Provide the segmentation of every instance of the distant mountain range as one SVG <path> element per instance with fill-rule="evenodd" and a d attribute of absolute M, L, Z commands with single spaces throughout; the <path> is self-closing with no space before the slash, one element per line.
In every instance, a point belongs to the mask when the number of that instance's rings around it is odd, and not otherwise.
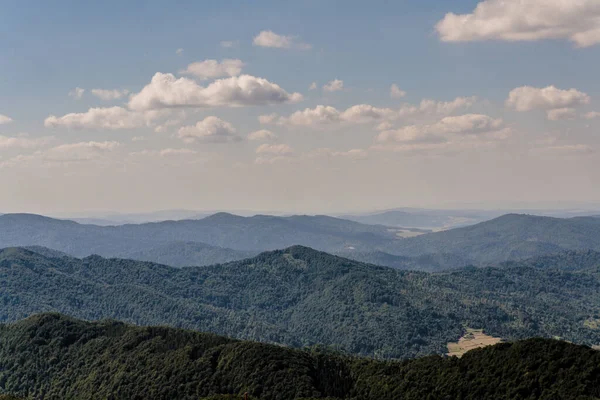
<path fill-rule="evenodd" d="M 600 251 L 600 219 L 592 217 L 579 217 L 566 219 L 515 214 L 510 214 L 471 226 L 433 233 L 403 240 L 392 244 L 386 251 L 390 253 L 412 257 L 435 253 L 445 253 L 472 260 L 477 263 L 492 263 L 526 258 L 569 250 L 583 250 L 588 249 Z"/>
<path fill-rule="evenodd" d="M 163 263 L 175 266 L 207 265 L 243 259 L 260 252 L 301 245 L 358 260 L 403 269 L 438 271 L 461 267 L 468 264 L 482 265 L 557 253 L 567 250 L 600 250 L 600 218 L 580 217 L 567 219 L 511 214 L 470 226 L 405 238 L 398 234 L 398 229 L 379 225 L 371 225 L 325 216 L 300 216 L 280 217 L 263 215 L 248 217 L 220 213 L 198 220 L 188 220 L 103 227 L 60 220 L 29 214 L 7 214 L 0 216 L 0 247 L 23 246 L 42 246 L 78 257 L 96 254 L 108 257 L 129 258 Z"/>
<path fill-rule="evenodd" d="M 159 324 L 209 331 L 234 337 L 299 347 L 321 344 L 355 354 L 389 358 L 405 358 L 445 352 L 448 342 L 454 342 L 464 334 L 465 328 L 484 329 L 487 334 L 509 340 L 533 337 L 561 337 L 577 344 L 600 345 L 600 255 L 592 252 L 572 252 L 558 258 L 490 268 L 468 268 L 449 273 L 432 274 L 397 270 L 353 261 L 297 246 L 283 251 L 263 253 L 256 257 L 221 265 L 179 269 L 151 263 L 91 256 L 81 260 L 57 254 L 44 255 L 21 248 L 4 249 L 0 254 L 0 321 L 15 321 L 40 312 L 54 311 L 85 319 L 113 318 L 142 325 Z"/>
<path fill-rule="evenodd" d="M 512 343 L 506 343 L 470 352 L 460 359 L 453 358 L 429 357 L 401 362 L 387 362 L 349 357 L 321 349 L 303 351 L 253 342 L 243 342 L 208 334 L 163 327 L 136 327 L 113 321 L 90 323 L 55 314 L 42 314 L 8 326 L 0 326 L 0 391 L 37 399 L 90 400 L 171 399 L 230 400 L 243 398 L 269 400 L 345 400 L 496 399 L 597 399 L 600 383 L 600 353 L 589 348 L 555 340 L 534 339 Z M 16 398 L 0 395 L 0 399 L 11 400 Z"/>

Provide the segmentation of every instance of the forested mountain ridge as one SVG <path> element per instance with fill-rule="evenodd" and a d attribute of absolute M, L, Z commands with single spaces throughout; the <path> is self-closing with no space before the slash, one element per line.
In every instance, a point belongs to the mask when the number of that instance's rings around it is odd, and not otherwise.
<path fill-rule="evenodd" d="M 24 249 L 14 248 L 0 251 L 0 321 L 15 321 L 40 312 L 55 311 L 86 319 L 114 318 L 142 325 L 164 324 L 213 332 L 234 337 L 301 347 L 321 344 L 352 353 L 387 358 L 404 358 L 446 352 L 446 345 L 462 336 L 466 328 L 481 329 L 493 336 L 511 340 L 535 336 L 558 337 L 581 344 L 600 345 L 600 331 L 596 327 L 600 317 L 600 266 L 583 271 L 562 271 L 554 267 L 549 269 L 528 265 L 497 268 L 468 268 L 450 273 L 432 274 L 397 270 L 357 262 L 297 246 L 285 250 L 263 253 L 254 258 L 220 265 L 179 269 L 151 263 L 91 256 L 81 260 L 73 258 L 49 258 Z"/>
<path fill-rule="evenodd" d="M 516 214 L 509 214 L 498 218 L 471 226 L 423 235 L 394 243 L 391 248 L 387 249 L 389 253 L 413 257 L 425 254 L 438 253 L 447 253 L 473 260 L 479 263 L 492 263 L 515 260 L 556 253 L 566 250 L 589 250 L 600 251 L 600 219 L 592 217 L 558 218 Z"/>
<path fill-rule="evenodd" d="M 23 246 L 42 246 L 79 257 L 97 254 L 107 257 L 129 258 L 163 263 L 175 266 L 205 265 L 242 259 L 259 252 L 302 245 L 361 261 L 377 263 L 397 268 L 438 271 L 461 267 L 467 264 L 482 265 L 557 253 L 567 250 L 600 250 L 600 218 L 580 217 L 567 219 L 511 214 L 472 226 L 407 238 L 400 238 L 393 228 L 365 224 L 324 216 L 302 216 L 280 217 L 261 215 L 250 217 L 242 217 L 224 213 L 220 213 L 198 220 L 168 221 L 135 225 L 107 226 L 85 225 L 28 214 L 7 214 L 0 216 L 0 247 Z"/>
<path fill-rule="evenodd" d="M 514 343 L 506 343 L 470 352 L 460 359 L 435 356 L 400 362 L 386 362 L 356 358 L 315 350 L 294 350 L 272 345 L 238 341 L 208 334 L 161 327 L 135 327 L 112 321 L 89 323 L 56 314 L 42 314 L 11 325 L 0 326 L 0 391 L 35 398 L 70 400 L 96 399 L 131 400 L 177 399 L 181 400 L 226 398 L 213 396 L 232 394 L 234 399 L 248 391 L 252 399 L 271 400 L 317 399 L 344 400 L 410 400 L 459 398 L 484 400 L 545 399 L 567 399 L 590 400 L 600 396 L 600 353 L 588 348 L 554 340 L 533 339 Z"/>
<path fill-rule="evenodd" d="M 195 243 L 199 246 L 212 246 L 244 252 L 243 257 L 249 252 L 258 252 L 288 247 L 294 245 L 305 245 L 331 252 L 340 251 L 348 248 L 363 249 L 371 249 L 397 239 L 394 232 L 383 226 L 375 226 L 324 216 L 302 216 L 280 217 L 261 215 L 250 217 L 242 217 L 224 213 L 220 213 L 198 220 L 168 221 L 135 225 L 107 226 L 84 225 L 70 221 L 58 220 L 31 214 L 8 214 L 0 216 L 0 248 L 16 246 L 41 246 L 64 252 L 77 257 L 83 257 L 94 254 L 112 257 L 132 258 L 132 255 L 147 255 L 153 250 L 152 257 L 161 257 L 156 252 L 158 247 L 172 246 L 182 242 Z M 180 262 L 185 265 L 193 265 L 194 256 L 187 262 Z"/>

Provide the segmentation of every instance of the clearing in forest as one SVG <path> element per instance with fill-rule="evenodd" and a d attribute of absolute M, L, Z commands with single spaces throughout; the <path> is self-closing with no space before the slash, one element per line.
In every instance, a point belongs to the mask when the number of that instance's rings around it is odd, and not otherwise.
<path fill-rule="evenodd" d="M 468 351 L 478 348 L 494 345 L 501 342 L 503 339 L 494 337 L 484 334 L 482 329 L 475 329 L 467 328 L 466 334 L 460 338 L 458 342 L 451 342 L 447 343 L 448 351 L 447 355 L 460 357 Z"/>

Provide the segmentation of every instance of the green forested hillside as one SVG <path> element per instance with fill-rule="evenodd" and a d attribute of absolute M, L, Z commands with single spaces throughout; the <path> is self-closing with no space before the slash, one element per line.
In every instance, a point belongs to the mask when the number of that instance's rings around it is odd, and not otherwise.
<path fill-rule="evenodd" d="M 403 362 L 386 362 L 348 357 L 329 352 L 298 350 L 251 342 L 242 342 L 208 334 L 160 327 L 135 327 L 116 322 L 87 323 L 55 314 L 44 314 L 7 326 L 0 326 L 0 391 L 33 398 L 69 400 L 111 399 L 115 400 L 194 399 L 225 399 L 227 393 L 238 399 L 247 391 L 253 399 L 271 400 L 316 399 L 390 400 L 405 399 L 476 399 L 480 400 L 525 399 L 566 399 L 591 400 L 600 396 L 600 353 L 589 348 L 552 340 L 534 339 L 511 344 L 507 343 L 469 352 L 462 359 L 434 356 Z"/>
<path fill-rule="evenodd" d="M 446 344 L 459 338 L 467 328 L 482 329 L 488 334 L 510 340 L 535 336 L 558 337 L 581 344 L 600 345 L 600 331 L 596 322 L 600 317 L 600 266 L 583 271 L 571 271 L 527 265 L 498 268 L 468 268 L 451 273 L 433 274 L 396 270 L 352 261 L 302 247 L 293 247 L 286 250 L 264 253 L 252 259 L 215 266 L 180 269 L 130 260 L 106 259 L 96 256 L 83 259 L 48 258 L 24 249 L 5 249 L 0 254 L 0 321 L 15 321 L 40 312 L 55 311 L 87 319 L 113 318 L 143 325 L 162 324 L 213 332 L 234 337 L 301 347 L 321 344 L 356 354 L 388 358 L 403 358 L 446 352 Z"/>

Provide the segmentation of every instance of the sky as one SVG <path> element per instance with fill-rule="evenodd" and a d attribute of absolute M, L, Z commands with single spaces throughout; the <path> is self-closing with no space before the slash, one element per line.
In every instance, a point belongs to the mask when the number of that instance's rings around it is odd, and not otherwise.
<path fill-rule="evenodd" d="M 78 1 L 4 0 L 0 20 L 0 212 L 60 213 L 98 211 L 145 212 L 164 209 L 245 210 L 314 213 L 335 213 L 404 207 L 510 207 L 516 204 L 600 204 L 600 79 L 600 0 L 484 0 L 360 1 L 356 0 L 236 1 Z"/>

